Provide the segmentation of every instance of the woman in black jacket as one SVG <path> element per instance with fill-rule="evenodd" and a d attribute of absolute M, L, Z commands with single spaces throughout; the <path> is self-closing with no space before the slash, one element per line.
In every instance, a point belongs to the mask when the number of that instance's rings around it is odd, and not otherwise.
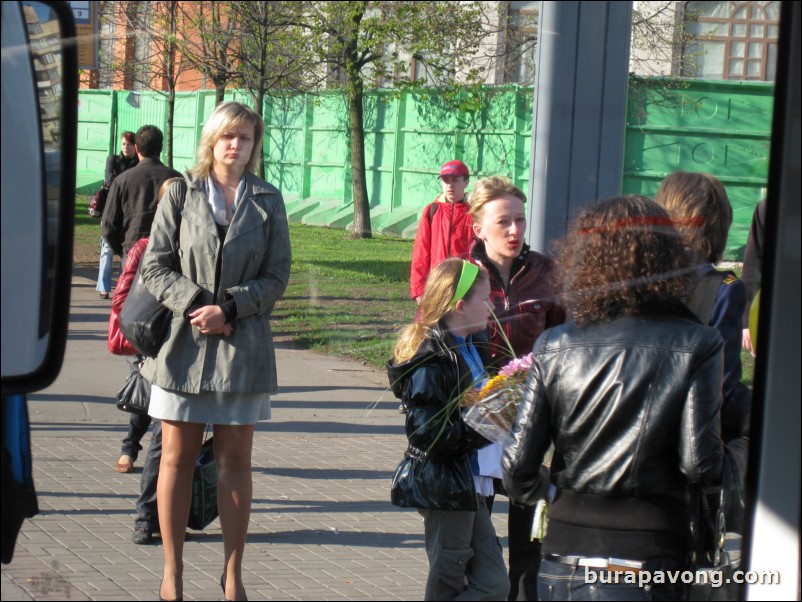
<path fill-rule="evenodd" d="M 110 155 L 107 160 L 105 172 L 104 186 L 109 188 L 115 178 L 123 172 L 137 165 L 139 161 L 135 144 L 135 133 L 125 130 L 121 135 L 121 151 L 119 155 Z M 101 245 L 99 265 L 99 273 L 96 288 L 102 299 L 110 299 L 114 253 L 104 238 L 101 238 Z"/>
<path fill-rule="evenodd" d="M 430 273 L 421 299 L 419 320 L 403 329 L 387 367 L 393 393 L 401 399 L 406 418 L 406 430 L 409 446 L 393 480 L 391 499 L 395 506 L 417 508 L 424 520 L 425 542 L 429 565 L 425 600 L 505 600 L 509 588 L 501 549 L 489 515 L 486 498 L 493 493 L 492 478 L 476 476 L 477 450 L 490 443 L 462 421 L 459 404 L 462 393 L 481 383 L 486 374 L 481 349 L 487 345 L 475 345 L 474 335 L 485 330 L 488 317 L 490 288 L 485 270 L 467 261 L 451 258 L 439 263 Z"/>
<path fill-rule="evenodd" d="M 505 487 L 512 500 L 529 503 L 539 486 L 539 468 L 549 444 L 554 444 L 550 481 L 559 490 L 551 506 L 538 587 L 540 599 L 683 599 L 682 584 L 637 585 L 640 572 L 683 569 L 688 559 L 689 486 L 714 487 L 721 476 L 723 452 L 720 431 L 722 340 L 716 330 L 703 325 L 680 301 L 695 271 L 666 212 L 645 197 L 629 196 L 600 201 L 585 209 L 571 227 L 562 247 L 558 269 L 573 322 L 544 331 L 535 346 L 532 369 L 513 429 L 505 444 L 503 462 Z"/>

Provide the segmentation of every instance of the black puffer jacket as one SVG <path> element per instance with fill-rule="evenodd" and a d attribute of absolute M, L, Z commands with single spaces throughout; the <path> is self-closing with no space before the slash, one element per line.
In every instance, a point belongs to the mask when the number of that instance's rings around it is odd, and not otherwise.
<path fill-rule="evenodd" d="M 409 446 L 393 480 L 391 499 L 395 506 L 448 510 L 477 510 L 477 502 L 470 462 L 470 453 L 488 444 L 487 440 L 463 422 L 459 408 L 454 401 L 466 390 L 472 386 L 472 376 L 469 368 L 456 349 L 456 340 L 441 328 L 433 329 L 416 356 L 409 361 L 399 365 L 388 361 L 387 368 L 391 387 L 395 395 L 401 400 L 406 416 L 406 430 Z M 475 346 L 482 355 L 486 346 L 475 340 L 479 335 L 474 335 Z M 444 411 L 450 404 L 451 412 Z"/>
<path fill-rule="evenodd" d="M 675 308 L 579 327 L 573 322 L 545 331 L 535 345 L 533 367 L 513 430 L 505 442 L 503 461 L 505 487 L 512 500 L 531 504 L 538 485 L 540 464 L 552 440 L 555 445 L 550 477 L 560 493 L 551 508 L 550 520 L 569 525 L 579 541 L 579 529 L 601 530 L 610 534 L 599 539 L 610 542 L 614 532 L 682 532 L 687 526 L 687 485 L 715 486 L 721 475 L 723 453 L 720 432 L 721 383 L 723 362 L 721 337 L 715 329 L 701 325 L 687 309 L 678 304 Z M 570 549 L 570 554 L 591 555 L 609 550 Z"/>

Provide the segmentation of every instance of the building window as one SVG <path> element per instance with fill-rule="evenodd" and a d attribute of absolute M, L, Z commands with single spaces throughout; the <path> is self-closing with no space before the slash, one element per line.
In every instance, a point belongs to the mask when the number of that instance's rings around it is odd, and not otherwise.
<path fill-rule="evenodd" d="M 739 2 L 694 2 L 685 3 L 686 30 L 695 37 L 695 41 L 686 47 L 689 67 L 683 75 L 707 79 L 775 81 L 780 3 L 775 1 Z"/>
<path fill-rule="evenodd" d="M 506 65 L 504 77 L 504 81 L 508 83 L 517 83 L 525 85 L 534 85 L 535 79 L 535 65 L 537 33 L 537 25 L 540 1 L 510 1 L 507 7 L 506 56 Z"/>

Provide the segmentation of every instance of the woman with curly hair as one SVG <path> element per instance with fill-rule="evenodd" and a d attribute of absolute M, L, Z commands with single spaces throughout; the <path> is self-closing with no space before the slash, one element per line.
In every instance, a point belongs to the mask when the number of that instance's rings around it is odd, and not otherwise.
<path fill-rule="evenodd" d="M 650 584 L 650 592 L 637 585 L 639 572 L 683 569 L 688 561 L 689 485 L 712 486 L 720 479 L 723 452 L 720 431 L 722 342 L 717 330 L 702 325 L 681 301 L 695 270 L 666 211 L 645 197 L 627 196 L 598 201 L 581 212 L 561 245 L 558 272 L 573 321 L 545 331 L 535 344 L 532 370 L 513 430 L 506 441 L 503 462 L 505 487 L 512 500 L 528 504 L 538 493 L 541 460 L 552 442 L 551 483 L 558 489 L 550 510 L 538 583 L 540 599 L 683 599 L 682 584 Z"/>

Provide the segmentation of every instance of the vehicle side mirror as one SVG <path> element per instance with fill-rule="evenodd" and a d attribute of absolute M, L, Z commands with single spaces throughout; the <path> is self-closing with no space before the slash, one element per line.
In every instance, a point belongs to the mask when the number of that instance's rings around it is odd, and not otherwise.
<path fill-rule="evenodd" d="M 75 25 L 68 3 L 43 1 L 2 2 L 2 125 L 1 134 L 2 188 L 2 277 L 1 346 L 2 396 L 39 390 L 51 384 L 60 371 L 65 349 L 69 311 L 74 227 L 77 105 L 77 57 Z"/>

